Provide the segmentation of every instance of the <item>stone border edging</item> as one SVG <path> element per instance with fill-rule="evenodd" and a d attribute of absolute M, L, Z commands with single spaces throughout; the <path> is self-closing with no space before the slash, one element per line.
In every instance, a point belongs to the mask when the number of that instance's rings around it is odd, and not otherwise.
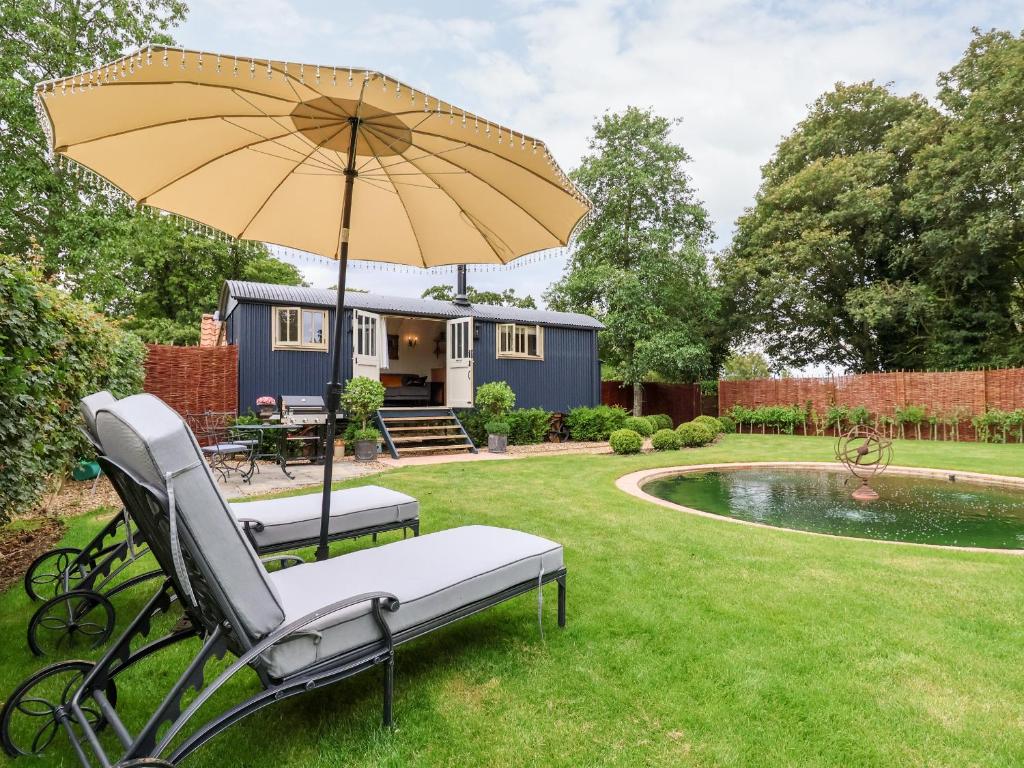
<path fill-rule="evenodd" d="M 727 469 L 732 470 L 766 468 L 809 469 L 843 472 L 842 466 L 832 462 L 737 462 L 688 465 L 641 470 L 621 476 L 614 482 L 618 489 L 636 498 L 671 509 L 707 518 L 764 529 L 822 537 L 846 541 L 868 542 L 886 545 L 896 545 L 961 552 L 992 553 L 1024 557 L 1024 549 L 1003 549 L 932 544 L 863 538 L 789 528 L 724 516 L 689 507 L 656 497 L 643 491 L 643 485 L 653 480 L 665 477 L 704 471 Z M 947 479 L 952 476 L 968 482 L 1024 489 L 1024 478 L 953 470 L 891 466 L 886 471 L 893 474 L 922 477 L 933 479 Z"/>

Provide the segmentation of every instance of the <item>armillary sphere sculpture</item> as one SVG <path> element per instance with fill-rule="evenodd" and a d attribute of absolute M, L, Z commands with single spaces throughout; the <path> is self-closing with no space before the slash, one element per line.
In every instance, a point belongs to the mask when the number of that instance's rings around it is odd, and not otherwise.
<path fill-rule="evenodd" d="M 877 430 L 865 425 L 856 425 L 837 440 L 835 448 L 836 458 L 841 461 L 849 472 L 862 482 L 851 496 L 858 501 L 869 501 L 878 499 L 879 495 L 869 484 L 869 480 L 886 469 L 892 459 L 892 442 Z"/>

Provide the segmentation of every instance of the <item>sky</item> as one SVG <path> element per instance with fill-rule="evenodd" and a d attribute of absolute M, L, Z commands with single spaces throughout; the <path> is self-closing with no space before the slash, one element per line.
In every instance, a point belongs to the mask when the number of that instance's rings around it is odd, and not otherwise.
<path fill-rule="evenodd" d="M 1024 2 L 973 2 L 849 0 L 845 2 L 722 0 L 718 2 L 634 0 L 509 0 L 370 3 L 347 0 L 189 0 L 190 17 L 174 34 L 181 45 L 215 52 L 377 70 L 518 130 L 544 139 L 564 170 L 574 168 L 585 153 L 595 116 L 635 105 L 683 120 L 672 135 L 693 158 L 688 171 L 714 222 L 717 249 L 728 246 L 737 216 L 753 202 L 763 165 L 780 139 L 806 114 L 808 104 L 839 81 L 891 83 L 896 92 L 935 95 L 937 74 L 956 63 L 969 42 L 972 27 L 1024 30 Z M 514 288 L 537 298 L 563 272 L 565 257 L 554 257 L 513 269 L 469 274 L 469 282 L 480 289 Z M 353 261 L 348 286 L 384 293 L 415 296 L 434 283 L 454 281 L 454 274 L 402 273 L 365 269 Z M 288 255 L 314 287 L 335 286 L 337 267 L 318 258 L 297 259 Z"/>

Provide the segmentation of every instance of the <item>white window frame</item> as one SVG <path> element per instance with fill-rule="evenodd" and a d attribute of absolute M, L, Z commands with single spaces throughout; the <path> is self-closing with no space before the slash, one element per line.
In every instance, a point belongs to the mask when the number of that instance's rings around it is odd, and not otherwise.
<path fill-rule="evenodd" d="M 327 351 L 329 346 L 329 316 L 327 310 L 306 308 L 291 306 L 273 306 L 271 316 L 271 334 L 273 350 L 288 350 Z M 303 343 L 304 316 L 308 314 L 319 314 L 322 318 L 323 337 L 321 343 Z M 279 335 L 279 314 L 286 311 L 293 311 L 297 313 L 297 341 L 280 340 Z"/>
<path fill-rule="evenodd" d="M 504 359 L 544 360 L 544 326 L 537 324 L 529 324 L 504 323 L 496 325 L 496 358 Z M 535 332 L 537 343 L 537 354 L 528 354 L 528 336 L 530 329 Z M 521 333 L 524 340 L 522 346 L 522 351 L 517 351 L 517 340 Z M 511 348 L 508 347 L 511 341 Z"/>

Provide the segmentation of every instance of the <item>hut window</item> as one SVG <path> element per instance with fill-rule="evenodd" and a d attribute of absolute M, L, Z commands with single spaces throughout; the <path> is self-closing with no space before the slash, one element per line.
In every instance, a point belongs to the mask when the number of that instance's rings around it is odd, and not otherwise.
<path fill-rule="evenodd" d="M 292 307 L 273 307 L 273 349 L 300 349 L 322 351 L 327 350 L 327 311 Z"/>
<path fill-rule="evenodd" d="M 497 325 L 497 357 L 505 358 L 543 359 L 543 327 L 538 325 L 501 324 Z"/>

